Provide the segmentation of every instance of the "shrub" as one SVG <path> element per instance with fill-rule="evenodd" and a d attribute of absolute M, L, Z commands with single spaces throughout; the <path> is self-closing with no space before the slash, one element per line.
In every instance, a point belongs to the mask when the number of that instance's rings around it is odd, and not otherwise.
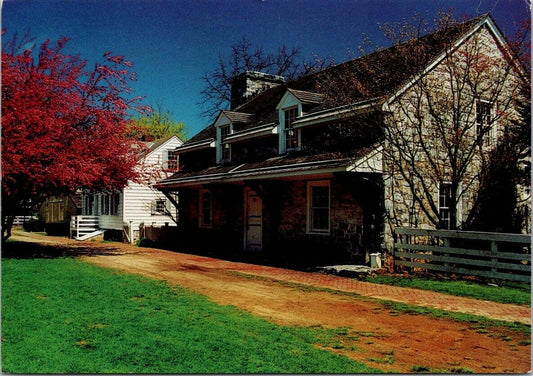
<path fill-rule="evenodd" d="M 154 247 L 156 242 L 151 239 L 147 238 L 142 238 L 137 242 L 137 246 L 142 247 Z"/>
<path fill-rule="evenodd" d="M 33 220 L 28 221 L 23 224 L 23 229 L 28 232 L 43 232 L 44 230 L 44 224 L 42 221 L 35 219 L 31 219 Z"/>

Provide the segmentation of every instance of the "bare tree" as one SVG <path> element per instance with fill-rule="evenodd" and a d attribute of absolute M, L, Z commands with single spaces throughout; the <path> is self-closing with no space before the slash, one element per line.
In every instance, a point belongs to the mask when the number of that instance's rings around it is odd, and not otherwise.
<path fill-rule="evenodd" d="M 428 22 L 418 19 L 413 23 L 384 25 L 383 30 L 393 45 L 347 63 L 341 75 L 337 69 L 323 75 L 322 84 L 329 101 L 339 105 L 354 104 L 352 113 L 348 114 L 345 121 L 337 125 L 338 131 L 356 136 L 372 133 L 382 151 L 386 198 L 386 212 L 389 227 L 427 225 L 439 228 L 452 228 L 462 227 L 475 207 L 480 185 L 494 152 L 513 123 L 518 118 L 517 103 L 523 96 L 522 86 L 528 80 L 519 58 L 520 51 L 504 41 L 498 39 L 487 16 L 460 23 L 450 13 L 441 13 L 433 33 L 421 37 L 428 29 Z M 376 121 L 350 121 L 362 100 L 370 100 Z"/>
<path fill-rule="evenodd" d="M 212 71 L 205 74 L 202 78 L 205 85 L 201 93 L 202 100 L 199 104 L 203 110 L 202 115 L 207 118 L 214 118 L 220 110 L 227 109 L 231 100 L 231 80 L 239 74 L 248 71 L 259 71 L 265 73 L 282 76 L 288 81 L 296 78 L 322 69 L 331 62 L 331 59 L 320 59 L 316 57 L 304 62 L 301 58 L 301 48 L 283 46 L 279 47 L 277 53 L 268 53 L 260 46 L 254 46 L 244 37 L 230 47 L 231 52 L 228 60 L 219 55 L 217 67 Z"/>

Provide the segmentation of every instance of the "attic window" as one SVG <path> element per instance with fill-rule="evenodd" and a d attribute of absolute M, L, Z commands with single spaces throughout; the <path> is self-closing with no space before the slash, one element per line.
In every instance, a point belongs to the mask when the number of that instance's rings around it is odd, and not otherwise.
<path fill-rule="evenodd" d="M 174 171 L 178 171 L 179 163 L 178 164 L 179 158 L 179 154 L 178 152 L 173 150 L 169 150 L 168 152 L 167 159 L 167 166 L 168 170 Z"/>
<path fill-rule="evenodd" d="M 492 103 L 487 101 L 479 100 L 476 103 L 476 137 L 483 145 L 487 146 L 491 146 L 492 143 L 496 141 L 495 128 L 492 123 L 493 119 L 492 115 L 493 107 Z"/>
<path fill-rule="evenodd" d="M 300 148 L 300 133 L 298 129 L 294 129 L 292 125 L 298 115 L 298 107 L 293 107 L 284 111 L 284 124 L 286 145 L 286 150 L 292 150 Z"/>
<path fill-rule="evenodd" d="M 220 128 L 221 135 L 220 139 L 221 153 L 221 157 L 222 161 L 229 161 L 231 158 L 231 145 L 227 143 L 224 142 L 227 137 L 231 132 L 230 125 L 226 125 L 221 127 Z"/>

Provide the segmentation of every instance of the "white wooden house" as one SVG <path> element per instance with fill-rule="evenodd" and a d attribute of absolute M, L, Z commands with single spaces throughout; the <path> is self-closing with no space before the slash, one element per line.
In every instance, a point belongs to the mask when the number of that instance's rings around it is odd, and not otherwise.
<path fill-rule="evenodd" d="M 113 192 L 84 192 L 82 199 L 82 215 L 73 218 L 71 224 L 71 237 L 82 240 L 105 233 L 107 238 L 115 240 L 121 240 L 132 243 L 136 242 L 142 235 L 139 229 L 145 226 L 161 227 L 166 226 L 176 226 L 177 215 L 175 206 L 160 192 L 153 188 L 153 184 L 162 177 L 166 177 L 179 170 L 178 155 L 174 150 L 183 143 L 176 135 L 168 138 L 146 143 L 148 148 L 147 152 L 139 159 L 139 168 L 151 177 L 144 179 L 142 183 L 130 181 L 123 189 Z"/>

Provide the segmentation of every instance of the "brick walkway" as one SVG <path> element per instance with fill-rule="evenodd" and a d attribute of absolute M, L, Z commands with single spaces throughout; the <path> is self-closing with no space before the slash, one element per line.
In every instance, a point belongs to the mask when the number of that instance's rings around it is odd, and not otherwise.
<path fill-rule="evenodd" d="M 175 253 L 175 258 L 180 264 L 200 266 L 207 268 L 225 269 L 229 272 L 237 272 L 250 275 L 269 278 L 280 281 L 358 294 L 367 297 L 403 303 L 455 312 L 461 312 L 505 321 L 518 322 L 531 325 L 531 311 L 529 307 L 485 301 L 454 296 L 430 291 L 364 282 L 349 278 L 317 273 L 302 272 L 286 269 L 220 260 L 206 257 Z"/>
<path fill-rule="evenodd" d="M 35 234 L 17 233 L 12 239 L 41 243 L 56 243 L 76 247 L 107 248 L 133 254 L 149 261 L 159 260 L 186 267 L 195 267 L 205 270 L 209 269 L 230 272 L 237 272 L 249 275 L 269 278 L 275 280 L 358 294 L 367 297 L 403 303 L 455 312 L 462 312 L 510 322 L 518 322 L 531 325 L 531 309 L 527 307 L 509 304 L 505 304 L 453 296 L 429 291 L 363 282 L 354 279 L 318 273 L 301 272 L 287 269 L 235 262 L 200 256 L 167 251 L 158 249 L 140 248 L 126 244 L 118 243 L 106 243 L 78 242 L 70 239 L 44 236 Z"/>

